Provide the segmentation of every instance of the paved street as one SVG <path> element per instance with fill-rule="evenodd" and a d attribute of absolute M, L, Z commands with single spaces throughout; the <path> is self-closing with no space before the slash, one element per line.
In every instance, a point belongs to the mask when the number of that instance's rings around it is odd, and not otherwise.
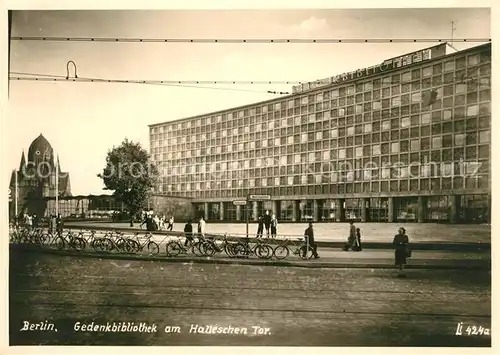
<path fill-rule="evenodd" d="M 491 227 L 487 225 L 467 225 L 416 223 L 356 223 L 357 227 L 361 228 L 363 241 L 368 242 L 391 242 L 399 227 L 404 225 L 411 242 L 415 243 L 424 242 L 473 243 L 491 243 Z M 314 227 L 316 241 L 343 241 L 347 239 L 349 227 L 347 223 L 316 223 Z M 227 233 L 233 235 L 246 234 L 246 224 L 211 223 L 207 221 L 206 228 L 206 233 L 221 234 Z M 278 229 L 278 235 L 297 236 L 302 236 L 308 223 L 280 223 Z M 102 226 L 130 229 L 129 223 L 78 222 L 66 222 L 65 227 L 77 226 L 89 228 L 95 228 Z M 177 232 L 183 231 L 184 223 L 175 223 L 173 230 Z M 255 234 L 257 227 L 255 223 L 251 223 L 248 228 L 251 235 Z M 135 223 L 134 229 L 140 230 L 139 224 Z"/>
<path fill-rule="evenodd" d="M 492 343 L 487 335 L 466 335 L 466 326 L 491 328 L 491 284 L 489 271 L 406 270 L 407 278 L 398 278 L 395 269 L 310 269 L 286 267 L 202 264 L 82 258 L 23 252 L 13 250 L 10 256 L 10 344 L 165 345 L 202 345 L 405 346 L 488 346 Z M 158 332 L 150 333 L 74 332 L 74 322 L 92 323 L 128 322 L 156 324 Z M 211 335 L 190 333 L 191 326 L 247 327 L 247 334 L 219 334 Z M 20 331 L 25 321 L 38 322 L 46 320 L 54 323 L 56 331 Z M 267 335 L 253 335 L 253 325 L 269 329 Z M 463 324 L 463 336 L 455 335 L 458 322 Z"/>

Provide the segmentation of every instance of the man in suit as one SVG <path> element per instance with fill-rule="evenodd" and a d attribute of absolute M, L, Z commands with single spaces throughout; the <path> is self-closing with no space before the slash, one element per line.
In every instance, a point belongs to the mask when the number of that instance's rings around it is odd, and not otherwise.
<path fill-rule="evenodd" d="M 319 256 L 317 252 L 317 245 L 314 240 L 314 235 L 313 226 L 313 222 L 309 223 L 309 227 L 305 230 L 304 235 L 306 243 L 307 244 L 309 244 L 312 248 L 313 257 L 316 259 L 320 257 Z"/>

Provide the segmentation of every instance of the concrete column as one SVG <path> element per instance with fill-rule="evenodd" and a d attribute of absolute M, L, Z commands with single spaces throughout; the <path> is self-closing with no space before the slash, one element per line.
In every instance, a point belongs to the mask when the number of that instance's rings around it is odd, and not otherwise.
<path fill-rule="evenodd" d="M 314 199 L 316 200 L 313 200 L 313 221 L 318 221 L 319 208 L 318 207 L 318 200 Z"/>
<path fill-rule="evenodd" d="M 243 206 L 237 205 L 236 208 L 236 219 L 237 221 L 241 221 L 241 207 Z M 245 206 L 244 208 L 246 208 Z"/>
<path fill-rule="evenodd" d="M 277 201 L 273 200 L 272 203 L 272 214 L 276 214 L 274 215 L 278 216 L 277 211 L 278 213 L 277 206 Z"/>
<path fill-rule="evenodd" d="M 418 198 L 417 213 L 417 222 L 419 223 L 423 223 L 425 220 L 425 213 L 426 205 L 425 207 L 426 200 L 423 196 L 419 196 Z"/>
<path fill-rule="evenodd" d="M 388 200 L 388 221 L 389 223 L 393 223 L 394 221 L 394 199 L 393 197 L 389 197 Z"/>
<path fill-rule="evenodd" d="M 220 208 L 219 206 L 220 214 L 220 219 L 221 221 L 224 220 L 224 203 L 222 202 L 220 202 Z"/>
<path fill-rule="evenodd" d="M 207 220 L 208 220 L 209 214 L 209 207 L 208 202 L 205 202 L 204 205 L 204 219 Z"/>
<path fill-rule="evenodd" d="M 276 217 L 279 221 L 281 214 L 281 201 L 275 201 L 276 210 L 275 215 L 276 213 Z"/>
<path fill-rule="evenodd" d="M 457 200 L 459 200 L 456 195 L 450 195 L 449 197 L 448 195 L 449 203 L 450 207 L 449 208 L 450 213 L 449 214 L 449 220 L 451 224 L 457 223 L 457 217 L 458 213 L 457 204 Z"/>
<path fill-rule="evenodd" d="M 368 211 L 370 200 L 369 198 L 364 198 L 361 210 L 361 218 L 362 222 L 367 222 L 368 220 Z"/>
<path fill-rule="evenodd" d="M 337 207 L 336 216 L 336 222 L 343 222 L 345 219 L 345 212 L 344 207 L 345 199 L 337 199 L 336 202 Z"/>
<path fill-rule="evenodd" d="M 292 217 L 292 221 L 298 221 L 299 202 L 300 201 L 293 201 Z"/>
<path fill-rule="evenodd" d="M 256 221 L 258 220 L 258 202 L 256 201 L 252 201 L 253 220 Z"/>

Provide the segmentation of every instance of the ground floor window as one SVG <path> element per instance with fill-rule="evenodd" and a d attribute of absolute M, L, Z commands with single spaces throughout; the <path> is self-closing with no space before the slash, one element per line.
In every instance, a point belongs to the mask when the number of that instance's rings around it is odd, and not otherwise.
<path fill-rule="evenodd" d="M 273 210 L 273 201 L 257 201 L 257 216 L 261 216 L 265 214 L 267 210 L 268 212 L 269 210 L 269 215 L 271 215 L 274 213 Z"/>
<path fill-rule="evenodd" d="M 321 208 L 319 208 L 319 219 L 325 221 L 335 221 L 340 213 L 341 211 L 341 206 L 339 201 L 337 200 L 324 200 L 321 206 Z"/>
<path fill-rule="evenodd" d="M 425 216 L 425 220 L 431 222 L 446 222 L 450 220 L 450 210 L 451 204 L 450 206 L 451 200 L 446 196 L 429 196 L 427 200 Z"/>
<path fill-rule="evenodd" d="M 224 215 L 223 213 L 224 220 L 235 221 L 237 216 L 236 213 L 236 206 L 231 202 L 224 202 Z"/>
<path fill-rule="evenodd" d="M 368 217 L 369 221 L 376 222 L 388 222 L 388 198 L 370 198 L 369 201 L 368 213 Z"/>
<path fill-rule="evenodd" d="M 462 223 L 490 223 L 490 208 L 491 204 L 488 195 L 464 195 L 460 197 L 460 209 L 458 212 L 458 221 Z"/>
<path fill-rule="evenodd" d="M 345 220 L 354 220 L 354 221 L 363 219 L 362 218 L 362 210 L 365 206 L 364 205 L 364 199 L 345 199 Z"/>
<path fill-rule="evenodd" d="M 220 204 L 218 203 L 209 203 L 208 206 L 209 207 L 208 214 L 208 220 L 219 220 L 220 218 Z"/>
<path fill-rule="evenodd" d="M 194 206 L 194 214 L 195 220 L 200 219 L 198 218 L 202 217 L 206 220 L 207 216 L 205 216 L 205 204 L 203 203 L 195 203 Z"/>
<path fill-rule="evenodd" d="M 295 201 L 291 200 L 284 200 L 279 202 L 280 207 L 279 205 L 280 212 L 278 216 L 279 220 L 284 221 L 292 221 L 293 219 L 294 212 L 293 210 L 295 205 Z"/>
<path fill-rule="evenodd" d="M 313 216 L 313 200 L 301 200 L 299 204 L 300 217 L 300 221 L 313 221 L 314 217 Z"/>
<path fill-rule="evenodd" d="M 246 221 L 248 216 L 250 220 L 250 217 L 252 212 L 251 209 L 251 203 L 247 203 L 247 205 L 241 206 L 240 207 L 240 215 L 241 221 Z"/>
<path fill-rule="evenodd" d="M 418 201 L 418 197 L 402 197 L 400 198 L 394 198 L 394 204 L 395 220 L 399 222 L 416 222 L 417 220 Z"/>

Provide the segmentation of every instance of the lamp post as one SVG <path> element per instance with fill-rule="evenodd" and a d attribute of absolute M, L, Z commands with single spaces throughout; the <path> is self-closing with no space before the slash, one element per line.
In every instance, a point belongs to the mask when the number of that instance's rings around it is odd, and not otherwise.
<path fill-rule="evenodd" d="M 55 178 L 55 213 L 57 217 L 59 214 L 59 205 L 58 207 L 59 201 L 59 161 L 58 156 L 54 154 L 57 158 L 56 157 Z"/>

